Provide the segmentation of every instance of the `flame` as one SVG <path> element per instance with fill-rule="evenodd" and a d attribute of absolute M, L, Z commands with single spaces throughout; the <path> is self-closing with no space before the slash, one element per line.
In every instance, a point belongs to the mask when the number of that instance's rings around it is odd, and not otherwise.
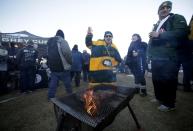
<path fill-rule="evenodd" d="M 87 90 L 84 94 L 83 97 L 85 101 L 85 108 L 88 114 L 92 116 L 95 116 L 97 113 L 97 103 L 96 96 L 94 96 L 94 93 L 92 89 L 89 89 L 91 90 Z"/>

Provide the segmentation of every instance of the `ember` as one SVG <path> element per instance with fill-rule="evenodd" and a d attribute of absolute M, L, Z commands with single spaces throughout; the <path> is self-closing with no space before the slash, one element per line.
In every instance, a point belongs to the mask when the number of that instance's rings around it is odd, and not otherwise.
<path fill-rule="evenodd" d="M 93 89 L 90 89 L 86 91 L 83 96 L 85 103 L 85 108 L 88 114 L 92 116 L 96 116 L 98 108 L 97 105 L 97 99 L 95 95 L 94 94 Z"/>

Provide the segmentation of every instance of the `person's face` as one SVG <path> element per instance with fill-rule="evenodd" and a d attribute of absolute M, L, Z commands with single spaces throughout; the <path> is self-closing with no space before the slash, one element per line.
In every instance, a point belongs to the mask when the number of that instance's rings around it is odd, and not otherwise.
<path fill-rule="evenodd" d="M 168 6 L 164 6 L 159 10 L 158 14 L 159 12 L 159 16 L 161 20 L 162 19 L 166 17 L 167 17 L 171 10 L 172 9 Z"/>
<path fill-rule="evenodd" d="M 107 44 L 111 44 L 112 42 L 112 38 L 114 37 L 110 34 L 106 34 L 104 37 L 104 39 Z"/>
<path fill-rule="evenodd" d="M 131 40 L 133 41 L 131 42 L 134 42 L 138 40 L 139 38 L 135 35 L 133 35 Z"/>

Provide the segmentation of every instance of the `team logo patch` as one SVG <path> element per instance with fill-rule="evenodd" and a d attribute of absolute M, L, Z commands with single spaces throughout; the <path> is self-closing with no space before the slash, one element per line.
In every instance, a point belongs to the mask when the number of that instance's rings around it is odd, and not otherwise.
<path fill-rule="evenodd" d="M 103 65 L 107 67 L 111 67 L 112 65 L 112 64 L 111 60 L 107 59 L 106 59 L 104 60 L 103 61 Z"/>

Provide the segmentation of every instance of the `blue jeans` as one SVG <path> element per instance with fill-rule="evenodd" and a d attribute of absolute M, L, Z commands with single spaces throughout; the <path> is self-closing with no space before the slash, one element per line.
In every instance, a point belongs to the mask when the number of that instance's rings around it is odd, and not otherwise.
<path fill-rule="evenodd" d="M 70 71 L 66 71 L 62 72 L 53 72 L 51 73 L 51 77 L 49 85 L 48 94 L 48 99 L 56 97 L 55 96 L 56 92 L 59 81 L 60 80 L 62 81 L 65 87 L 67 94 L 68 94 L 72 93 L 71 82 L 71 78 Z"/>

